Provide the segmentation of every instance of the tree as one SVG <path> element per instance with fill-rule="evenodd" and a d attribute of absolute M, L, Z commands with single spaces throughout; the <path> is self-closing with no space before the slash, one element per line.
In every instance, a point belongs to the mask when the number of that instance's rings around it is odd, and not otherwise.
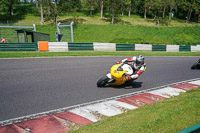
<path fill-rule="evenodd" d="M 186 16 L 186 23 L 188 23 L 190 21 L 192 13 L 198 12 L 200 8 L 199 5 L 200 7 L 200 0 L 179 0 L 179 6 L 178 4 L 179 8 L 183 9 L 182 13 L 183 11 L 187 13 Z"/>
<path fill-rule="evenodd" d="M 176 0 L 168 0 L 169 10 L 169 20 L 171 20 L 173 12 L 172 13 L 173 9 L 175 9 L 177 5 L 175 1 Z"/>
<path fill-rule="evenodd" d="M 7 4 L 8 6 L 8 1 L 6 0 L 1 0 L 0 3 L 0 15 L 1 15 L 0 19 L 4 20 L 3 19 L 2 15 L 3 16 L 6 16 L 4 15 L 8 14 L 8 8 Z M 4 19 L 5 19 L 5 18 L 4 17 Z"/>
<path fill-rule="evenodd" d="M 54 20 L 54 24 L 58 25 L 57 24 L 57 14 L 58 16 L 57 8 L 57 4 L 60 2 L 58 0 L 54 0 L 54 5 L 53 12 Z"/>
<path fill-rule="evenodd" d="M 58 7 L 58 12 L 60 13 L 75 12 L 79 10 L 77 9 L 81 9 L 82 3 L 81 4 L 80 0 L 60 0 L 59 4 L 58 5 L 59 9 Z"/>
<path fill-rule="evenodd" d="M 100 9 L 101 19 L 103 19 L 103 12 L 104 4 L 104 0 L 102 0 L 98 1 L 100 2 Z"/>
<path fill-rule="evenodd" d="M 191 0 L 186 2 L 188 2 L 188 11 L 186 21 L 188 23 L 190 21 L 192 12 L 198 12 L 200 8 L 199 5 L 200 7 L 200 0 Z"/>
<path fill-rule="evenodd" d="M 144 9 L 144 19 L 147 19 L 147 14 L 150 9 L 152 9 L 153 5 L 154 5 L 154 1 L 152 0 L 145 0 L 142 2 Z"/>
<path fill-rule="evenodd" d="M 109 9 L 112 15 L 111 20 L 111 24 L 114 24 L 114 20 L 116 11 L 120 8 L 119 7 L 120 0 L 110 0 L 108 1 L 109 7 Z"/>
<path fill-rule="evenodd" d="M 43 11 L 43 0 L 40 0 L 40 6 L 41 18 L 41 24 L 44 24 L 44 20 Z"/>
<path fill-rule="evenodd" d="M 47 18 L 49 19 L 51 15 L 51 0 L 46 0 L 47 5 L 46 3 L 47 9 Z"/>
<path fill-rule="evenodd" d="M 7 22 L 12 19 L 13 13 L 14 15 L 13 8 L 14 10 L 14 5 L 19 1 L 16 0 L 1 0 L 0 3 L 0 15 L 4 17 L 1 17 L 2 21 L 6 21 L 4 20 L 7 19 Z"/>
<path fill-rule="evenodd" d="M 92 17 L 93 16 L 93 12 L 97 7 L 97 0 L 83 0 L 83 3 L 82 3 L 84 7 L 88 8 L 90 12 L 90 16 Z"/>
<path fill-rule="evenodd" d="M 121 0 L 119 4 L 120 4 L 120 8 L 122 16 L 124 15 L 124 11 L 128 11 L 129 12 L 129 16 L 130 16 L 131 6 L 131 0 Z"/>

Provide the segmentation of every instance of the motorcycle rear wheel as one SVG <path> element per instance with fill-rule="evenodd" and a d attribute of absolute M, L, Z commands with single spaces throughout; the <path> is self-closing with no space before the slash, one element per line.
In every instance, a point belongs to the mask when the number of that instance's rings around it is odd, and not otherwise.
<path fill-rule="evenodd" d="M 97 87 L 102 87 L 107 85 L 105 84 L 109 84 L 108 83 L 109 78 L 106 76 L 102 77 L 102 78 L 98 80 L 97 85 Z"/>

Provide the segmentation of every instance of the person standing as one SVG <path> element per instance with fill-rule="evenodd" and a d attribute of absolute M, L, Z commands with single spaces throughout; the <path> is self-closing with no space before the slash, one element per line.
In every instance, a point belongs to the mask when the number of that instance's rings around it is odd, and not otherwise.
<path fill-rule="evenodd" d="M 6 39 L 5 41 L 4 37 L 1 38 L 1 43 L 6 43 Z"/>

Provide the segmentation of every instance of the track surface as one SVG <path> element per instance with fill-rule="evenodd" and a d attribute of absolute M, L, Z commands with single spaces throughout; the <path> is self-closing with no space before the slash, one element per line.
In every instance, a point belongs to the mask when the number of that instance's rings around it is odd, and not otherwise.
<path fill-rule="evenodd" d="M 147 69 L 133 84 L 132 86 L 113 88 L 115 87 L 97 88 L 96 85 L 97 80 L 106 74 L 114 62 L 115 62 L 126 57 L 69 57 L 47 58 L 36 58 L 14 59 L 0 59 L 0 121 L 2 121 L 23 116 L 42 112 L 79 104 L 93 101 L 116 96 L 129 93 L 147 89 L 172 83 L 196 78 L 200 78 L 200 70 L 191 70 L 190 67 L 200 57 L 146 57 Z"/>

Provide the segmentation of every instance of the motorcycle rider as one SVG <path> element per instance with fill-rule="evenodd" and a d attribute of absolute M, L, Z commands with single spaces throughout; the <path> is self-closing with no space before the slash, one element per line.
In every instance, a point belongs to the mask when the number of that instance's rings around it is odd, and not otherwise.
<path fill-rule="evenodd" d="M 140 55 L 136 56 L 135 56 L 128 58 L 126 58 L 120 61 L 116 62 L 116 64 L 125 63 L 129 65 L 133 69 L 133 73 L 131 74 L 127 74 L 125 77 L 126 81 L 135 80 L 145 71 L 146 67 L 146 63 L 144 63 L 144 56 Z"/>

